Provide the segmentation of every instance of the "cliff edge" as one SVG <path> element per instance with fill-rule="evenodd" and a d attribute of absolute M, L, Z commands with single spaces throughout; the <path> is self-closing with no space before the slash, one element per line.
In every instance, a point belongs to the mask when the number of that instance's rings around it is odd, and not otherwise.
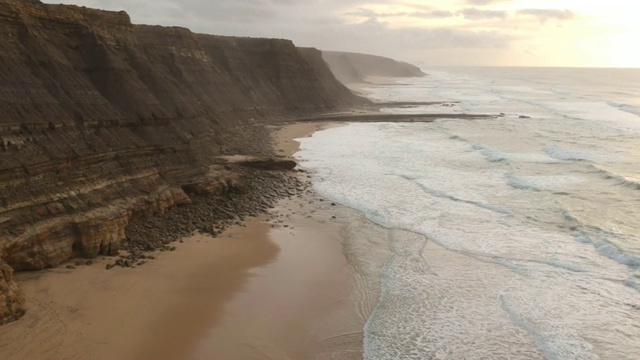
<path fill-rule="evenodd" d="M 33 0 L 0 0 L 0 249 L 0 320 L 17 317 L 22 311 L 23 298 L 12 280 L 12 270 L 35 270 L 55 266 L 72 257 L 91 257 L 118 252 L 127 237 L 126 226 L 136 213 L 160 213 L 171 207 L 191 202 L 182 186 L 203 174 L 211 181 L 224 182 L 228 172 L 211 160 L 216 156 L 226 154 L 260 154 L 268 151 L 270 140 L 260 125 L 365 104 L 365 100 L 354 95 L 335 79 L 317 51 L 297 49 L 289 40 L 240 38 L 196 34 L 185 28 L 134 25 L 126 12 L 113 12 L 68 5 L 52 5 Z"/>
<path fill-rule="evenodd" d="M 397 61 L 393 59 L 379 56 L 355 53 L 330 51 L 322 51 L 322 56 L 337 79 L 344 84 L 363 83 L 367 83 L 367 77 L 420 77 L 425 75 L 419 68 L 409 63 Z"/>

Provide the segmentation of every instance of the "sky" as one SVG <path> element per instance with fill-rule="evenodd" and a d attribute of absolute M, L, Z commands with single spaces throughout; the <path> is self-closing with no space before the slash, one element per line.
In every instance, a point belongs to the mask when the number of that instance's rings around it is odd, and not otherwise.
<path fill-rule="evenodd" d="M 66 3 L 110 10 L 125 10 L 136 24 L 153 24 L 188 27 L 195 32 L 212 34 L 292 39 L 296 45 L 329 50 L 348 51 L 375 54 L 415 63 L 422 66 L 558 66 L 581 67 L 640 67 L 640 1 L 633 0 L 340 0 L 69 0 L 62 0 Z M 50 3 L 61 2 L 44 0 Z"/>

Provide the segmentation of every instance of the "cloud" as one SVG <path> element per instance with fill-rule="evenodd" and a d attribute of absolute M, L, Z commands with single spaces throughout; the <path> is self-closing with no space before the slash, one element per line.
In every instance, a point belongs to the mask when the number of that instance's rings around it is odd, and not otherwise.
<path fill-rule="evenodd" d="M 503 19 L 507 17 L 507 11 L 484 10 L 475 8 L 467 8 L 457 12 L 462 15 L 469 20 L 476 20 L 493 19 L 498 18 Z"/>
<path fill-rule="evenodd" d="M 517 1 L 513 0 L 466 0 L 465 3 L 469 5 L 478 6 L 494 5 L 495 4 L 509 2 L 513 3 Z"/>
<path fill-rule="evenodd" d="M 496 2 L 496 0 L 467 0 L 466 2 L 469 4 L 479 6 L 487 5 L 493 2 Z"/>
<path fill-rule="evenodd" d="M 449 11 L 435 10 L 437 11 L 434 11 L 430 12 L 430 16 L 433 18 L 444 18 L 453 17 L 455 14 Z"/>
<path fill-rule="evenodd" d="M 399 26 L 396 18 L 437 19 L 454 18 L 464 16 L 451 8 L 430 6 L 437 2 L 417 5 L 411 0 L 299 0 L 218 0 L 212 1 L 190 0 L 65 0 L 78 5 L 111 10 L 126 10 L 136 24 L 155 24 L 167 26 L 184 26 L 195 32 L 211 34 L 292 39 L 297 46 L 308 46 L 329 50 L 337 50 L 369 53 L 401 59 L 424 58 L 431 53 L 441 53 L 443 62 L 450 63 L 444 54 L 448 51 L 494 53 L 510 48 L 515 38 L 496 27 L 496 31 L 481 31 L 471 26 L 465 29 L 442 26 L 434 29 L 435 21 L 423 21 L 430 28 L 414 27 L 409 25 Z M 476 18 L 501 18 L 502 12 L 480 12 L 467 12 L 465 16 Z M 461 63 L 473 64 L 478 61 L 476 56 L 455 59 Z M 399 5 L 395 7 L 371 7 L 375 4 L 382 5 Z M 353 17 L 365 20 L 353 23 Z M 43 0 L 52 3 L 57 3 L 61 0 Z M 351 16 L 350 22 L 345 19 L 346 13 Z"/>
<path fill-rule="evenodd" d="M 407 11 L 403 12 L 377 12 L 370 9 L 362 8 L 358 8 L 357 10 L 345 13 L 344 15 L 360 17 L 373 18 L 403 17 L 411 17 L 427 19 L 438 18 L 447 18 L 456 16 L 454 12 L 437 10 L 431 11 L 419 11 L 411 12 Z"/>
<path fill-rule="evenodd" d="M 542 23 L 550 19 L 565 20 L 571 19 L 575 17 L 575 14 L 571 11 L 567 9 L 563 10 L 553 9 L 524 9 L 516 11 L 518 15 L 533 16 L 538 18 Z"/>
<path fill-rule="evenodd" d="M 380 44 L 384 44 L 386 49 L 390 53 L 408 50 L 420 50 L 456 48 L 481 49 L 503 49 L 508 48 L 513 38 L 507 35 L 493 31 L 478 31 L 450 28 L 434 28 L 430 29 L 420 28 L 391 28 L 387 23 L 378 21 L 374 17 L 363 22 L 326 30 L 334 33 L 332 37 L 324 39 L 318 39 L 319 46 L 328 49 L 339 46 L 341 50 L 347 50 L 351 48 L 359 48 L 361 52 L 368 52 L 380 53 Z M 339 43 L 334 39 L 343 39 Z M 376 41 L 370 41 L 374 37 Z"/>

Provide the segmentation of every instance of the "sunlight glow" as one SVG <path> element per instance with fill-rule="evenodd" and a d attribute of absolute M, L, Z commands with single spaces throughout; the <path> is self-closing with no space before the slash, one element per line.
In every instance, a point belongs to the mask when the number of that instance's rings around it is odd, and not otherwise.
<path fill-rule="evenodd" d="M 504 62 L 520 65 L 625 67 L 640 67 L 640 48 L 637 44 L 640 38 L 640 22 L 637 18 L 640 8 L 640 2 L 621 0 L 600 1 L 558 0 L 533 0 L 497 1 L 492 4 L 474 7 L 465 1 L 430 1 L 426 7 L 422 1 L 404 1 L 399 2 L 375 3 L 357 6 L 344 14 L 343 18 L 346 22 L 355 24 L 374 19 L 392 29 L 415 28 L 431 29 L 438 28 L 463 29 L 479 32 L 494 31 L 505 33 L 516 39 L 512 45 L 511 61 L 507 58 Z M 463 12 L 472 8 L 476 15 Z M 525 14 L 519 11 L 525 10 L 534 10 Z"/>

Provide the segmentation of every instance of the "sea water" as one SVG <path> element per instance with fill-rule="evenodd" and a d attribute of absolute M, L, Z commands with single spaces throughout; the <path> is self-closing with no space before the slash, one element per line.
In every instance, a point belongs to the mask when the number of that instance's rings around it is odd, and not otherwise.
<path fill-rule="evenodd" d="M 355 123 L 325 130 L 301 140 L 301 151 L 296 155 L 304 167 L 312 171 L 314 186 L 321 195 L 362 212 L 368 219 L 387 229 L 388 237 L 348 248 L 351 257 L 370 258 L 384 250 L 392 254 L 374 274 L 379 285 L 378 300 L 363 329 L 365 359 L 640 359 L 640 70 L 618 69 L 450 68 L 425 69 L 427 77 L 400 80 L 400 84 L 370 87 L 370 98 L 381 101 L 440 101 L 447 104 L 383 109 L 395 113 L 464 113 L 502 115 L 488 120 L 441 119 L 431 123 Z"/>

